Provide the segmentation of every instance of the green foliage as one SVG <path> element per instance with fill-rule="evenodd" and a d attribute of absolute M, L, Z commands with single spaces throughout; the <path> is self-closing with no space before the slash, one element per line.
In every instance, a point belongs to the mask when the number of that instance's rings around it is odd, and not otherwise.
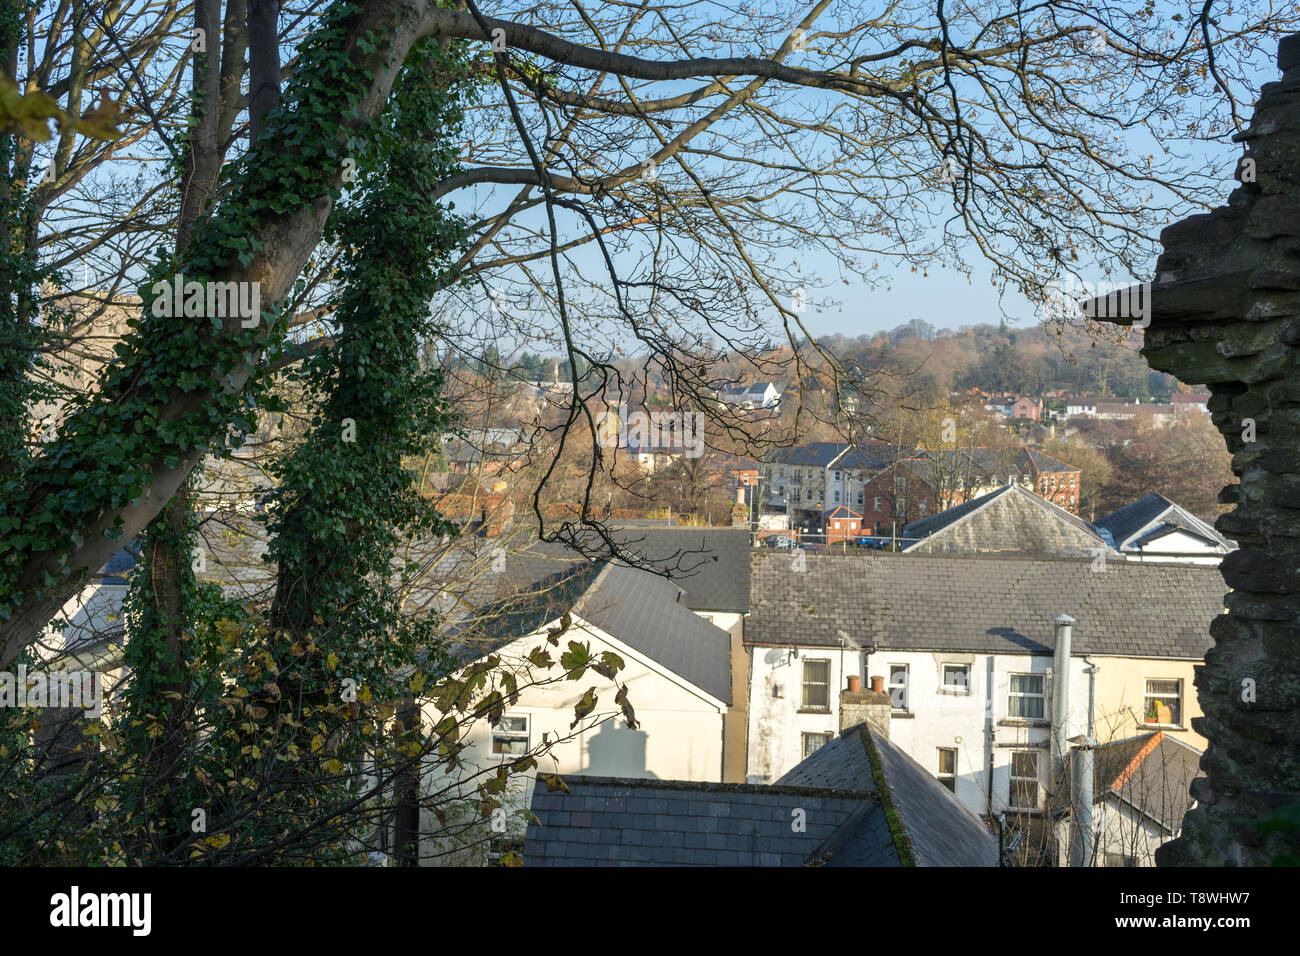
<path fill-rule="evenodd" d="M 256 250 L 253 229 L 266 213 L 292 218 L 330 192 L 345 155 L 334 142 L 340 117 L 352 115 L 367 85 L 365 71 L 350 61 L 344 43 L 348 20 L 358 8 L 335 3 L 302 49 L 299 62 L 280 107 L 267 118 L 268 133 L 242 161 L 226 168 L 221 193 L 228 198 L 196 225 L 191 246 L 182 259 L 162 249 L 140 290 L 143 305 L 116 349 L 117 359 L 107 367 L 100 389 L 75 406 L 49 453 L 12 471 L 0 487 L 0 521 L 23 530 L 0 538 L 0 619 L 7 618 L 27 594 L 22 574 L 36 555 L 49 551 L 66 555 L 75 545 L 76 530 L 100 515 L 115 515 L 114 527 L 121 529 L 121 509 L 145 492 L 159 463 L 170 468 L 197 451 L 219 451 L 229 424 L 250 426 L 254 409 L 271 407 L 269 365 L 281 354 L 286 323 L 284 315 L 265 309 L 258 325 L 229 335 L 213 324 L 154 314 L 155 285 L 183 273 L 188 280 L 203 281 L 251 263 Z M 45 570 L 35 590 L 55 583 L 61 576 L 94 570 L 69 567 L 65 559 L 56 570 Z M 243 389 L 226 387 L 263 347 L 266 361 L 256 366 Z M 177 406 L 178 395 L 192 398 Z"/>
<path fill-rule="evenodd" d="M 236 858 L 320 863 L 355 860 L 361 838 L 391 804 L 391 776 L 423 753 L 412 733 L 390 731 L 394 702 L 448 673 L 449 661 L 428 638 L 430 625 L 401 616 L 397 596 L 411 569 L 392 564 L 400 537 L 450 530 L 422 499 L 405 461 L 433 449 L 452 421 L 440 398 L 441 375 L 420 365 L 420 343 L 435 334 L 428 301 L 450 279 L 449 260 L 464 236 L 464 222 L 427 198 L 435 183 L 452 171 L 468 71 L 464 49 L 418 44 L 398 77 L 389 113 L 348 146 L 361 174 L 358 186 L 332 213 L 326 236 L 343 249 L 335 342 L 306 363 L 300 377 L 320 402 L 309 437 L 275 469 L 281 482 L 270 559 L 279 563 L 281 584 L 271 624 L 182 569 L 184 643 L 179 661 L 165 645 L 168 623 L 149 593 L 154 545 L 175 556 L 190 554 L 195 521 L 151 527 L 127 609 L 127 660 L 110 731 L 94 726 L 98 755 L 77 786 L 99 794 L 89 823 L 75 827 L 40 810 L 43 781 L 33 773 L 0 779 L 0 802 L 26 789 L 24 826 L 0 833 L 0 854 L 28 862 L 219 862 Z M 301 52 L 292 83 L 253 152 L 224 171 L 223 202 L 195 226 L 193 241 L 182 260 L 162 250 L 141 291 L 143 303 L 98 394 L 83 399 L 47 457 L 12 475 L 0 500 L 0 525 L 9 525 L 0 545 L 0 614 L 20 599 L 18 572 L 29 555 L 45 549 L 68 550 L 75 527 L 99 512 L 114 513 L 148 487 L 155 462 L 174 466 L 195 450 L 220 453 L 229 424 L 251 432 L 258 409 L 278 409 L 264 362 L 243 389 L 209 389 L 213 370 L 220 383 L 266 344 L 270 361 L 281 355 L 285 315 L 265 312 L 262 326 L 229 335 L 209 323 L 153 315 L 154 285 L 180 273 L 200 282 L 252 261 L 254 224 L 267 212 L 291 217 L 329 191 L 345 157 L 334 143 L 338 120 L 353 110 L 367 78 L 348 61 L 342 41 L 353 7 L 336 3 Z M 458 736 L 453 725 L 439 734 L 439 747 L 454 758 Z M 343 418 L 356 422 L 357 442 L 339 441 Z M 163 415 L 178 394 L 196 394 L 177 414 Z M 33 503 L 21 491 L 33 485 L 54 490 Z M 29 731 L 20 726 L 9 731 L 20 751 Z M 380 38 L 362 38 L 361 47 L 378 48 Z M 191 825 L 198 810 L 207 826 Z"/>
<path fill-rule="evenodd" d="M 451 531 L 420 495 L 417 477 L 404 462 L 437 453 L 452 421 L 441 397 L 442 373 L 421 367 L 421 344 L 439 333 L 428 308 L 433 295 L 451 281 L 450 257 L 463 241 L 465 223 L 428 197 L 438 182 L 455 170 L 455 134 L 462 117 L 461 87 L 450 84 L 449 77 L 467 72 L 463 49 L 441 50 L 431 40 L 416 46 L 396 86 L 394 107 L 357 155 L 360 183 L 331 219 L 327 237 L 341 248 L 341 292 L 335 315 L 338 327 L 333 344 L 305 363 L 299 375 L 308 392 L 320 399 L 308 439 L 272 470 L 278 480 L 277 505 L 267 525 L 273 540 L 266 559 L 278 564 L 280 584 L 274 618 L 277 625 L 300 631 L 316 620 L 346 620 L 365 631 L 387 632 L 403 626 L 392 593 L 405 582 L 405 571 L 391 564 L 400 540 Z"/>

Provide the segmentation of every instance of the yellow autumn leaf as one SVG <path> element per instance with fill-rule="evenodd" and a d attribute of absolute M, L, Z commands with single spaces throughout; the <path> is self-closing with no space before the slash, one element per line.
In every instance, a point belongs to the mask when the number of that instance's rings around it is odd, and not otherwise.
<path fill-rule="evenodd" d="M 18 133 L 32 140 L 42 142 L 49 141 L 51 134 L 47 120 L 64 115 L 55 100 L 46 94 L 37 91 L 23 95 L 13 81 L 6 77 L 0 77 L 0 129 L 9 133 Z"/>
<path fill-rule="evenodd" d="M 333 652 L 330 652 L 326 659 L 326 665 L 328 670 L 332 672 L 336 669 L 339 662 L 339 658 L 337 654 Z"/>

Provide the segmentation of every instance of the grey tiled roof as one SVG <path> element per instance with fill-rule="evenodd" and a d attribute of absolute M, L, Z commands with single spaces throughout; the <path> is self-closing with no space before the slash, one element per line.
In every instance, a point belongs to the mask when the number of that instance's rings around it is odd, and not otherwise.
<path fill-rule="evenodd" d="M 1112 548 L 1087 522 L 1017 483 L 1004 486 L 981 497 L 907 525 L 902 532 L 904 539 L 915 539 L 905 550 L 930 553 L 934 552 L 955 553 L 993 552 L 1083 557 L 1092 555 L 1095 549 L 1111 552 Z"/>
<path fill-rule="evenodd" d="M 575 613 L 727 704 L 732 702 L 729 635 L 680 604 L 681 590 L 671 582 L 651 572 L 610 562 L 606 564 L 573 608 Z"/>
<path fill-rule="evenodd" d="M 1135 547 L 1139 539 L 1148 537 L 1150 532 L 1161 526 L 1181 529 L 1218 545 L 1227 551 L 1235 548 L 1235 544 L 1223 536 L 1207 522 L 1193 515 L 1169 499 L 1157 493 L 1153 492 L 1140 499 L 1122 507 L 1098 520 L 1093 524 L 1110 532 L 1118 548 Z"/>
<path fill-rule="evenodd" d="M 682 602 L 693 611 L 748 612 L 750 591 L 749 583 L 751 547 L 747 528 L 714 528 L 626 526 L 619 524 L 609 528 L 609 536 L 631 561 L 668 577 L 683 593 Z M 508 555 L 508 579 L 522 584 L 542 579 L 550 574 L 587 563 L 589 558 L 561 544 L 534 540 Z M 593 533 L 583 539 L 590 542 L 587 554 L 597 559 L 610 556 L 608 545 Z"/>
<path fill-rule="evenodd" d="M 754 554 L 752 610 L 744 631 L 747 643 L 840 647 L 839 630 L 860 644 L 885 649 L 1049 654 L 1053 646 L 1052 617 L 1064 612 L 1077 619 L 1072 632 L 1074 653 L 1200 659 L 1212 644 L 1208 628 L 1212 619 L 1223 612 L 1224 583 L 1216 568 L 1171 564 L 1107 562 L 1104 571 L 1094 571 L 1090 559 L 873 553 L 860 555 L 804 554 L 804 571 L 794 571 L 789 554 Z"/>
<path fill-rule="evenodd" d="M 563 778 L 570 793 L 536 787 L 523 851 L 526 865 L 863 866 L 900 867 L 906 851 L 912 865 L 993 866 L 997 861 L 996 842 L 980 821 L 922 768 L 878 734 L 872 738 L 899 831 L 891 829 L 865 742 L 866 725 L 857 726 L 824 746 L 772 786 L 603 778 L 572 774 Z"/>
<path fill-rule="evenodd" d="M 684 592 L 683 604 L 696 611 L 725 611 L 743 613 L 749 611 L 749 584 L 751 549 L 749 530 L 745 528 L 632 528 L 618 527 L 610 534 L 620 546 L 670 577 Z"/>
<path fill-rule="evenodd" d="M 134 538 L 127 545 L 111 557 L 101 572 L 103 582 L 107 584 L 129 584 L 129 576 L 136 566 L 139 546 Z"/>
<path fill-rule="evenodd" d="M 884 816 L 870 794 L 801 788 L 701 783 L 568 775 L 563 778 L 570 792 L 549 792 L 541 783 L 535 788 L 531 809 L 536 819 L 527 826 L 523 857 L 527 866 L 801 866 L 867 800 L 877 816 Z M 863 839 L 852 851 L 866 865 L 900 865 L 887 831 L 875 826 L 875 840 Z"/>
<path fill-rule="evenodd" d="M 1158 822 L 1171 833 L 1179 831 L 1184 816 L 1193 801 L 1188 790 L 1192 780 L 1204 775 L 1199 766 L 1201 752 L 1169 736 L 1163 730 L 1101 745 L 1094 752 L 1094 799 L 1099 802 L 1109 796 L 1120 799 Z"/>
<path fill-rule="evenodd" d="M 813 442 L 808 444 L 773 450 L 767 460 L 779 464 L 800 467 L 826 467 L 842 453 L 837 465 L 846 469 L 864 469 L 870 471 L 878 471 L 903 458 L 910 457 L 911 452 L 883 442 L 863 442 L 852 445 L 842 442 Z"/>
<path fill-rule="evenodd" d="M 730 635 L 694 613 L 681 602 L 682 590 L 659 574 L 609 561 L 591 562 L 548 561 L 531 550 L 512 565 L 513 556 L 507 559 L 507 573 L 493 577 L 510 578 L 515 591 L 507 596 L 500 590 L 497 602 L 483 604 L 455 630 L 456 642 L 447 648 L 454 657 L 468 661 L 490 653 L 571 611 L 724 703 L 731 704 Z"/>
<path fill-rule="evenodd" d="M 969 514 L 980 509 L 1015 486 L 1006 485 L 990 493 L 905 525 L 902 531 L 902 536 L 909 539 L 913 538 L 920 539 L 933 535 Z"/>
<path fill-rule="evenodd" d="M 875 789 L 872 768 L 862 735 L 870 732 L 890 800 L 908 840 L 915 863 L 922 866 L 997 866 L 998 856 L 996 839 L 979 819 L 922 766 L 868 724 L 860 724 L 826 744 L 780 778 L 775 785 L 848 789 Z"/>
<path fill-rule="evenodd" d="M 1078 471 L 1077 466 L 1071 465 L 1035 449 L 1031 448 L 1024 448 L 1024 453 L 1032 462 L 1037 472 L 1056 473 Z"/>

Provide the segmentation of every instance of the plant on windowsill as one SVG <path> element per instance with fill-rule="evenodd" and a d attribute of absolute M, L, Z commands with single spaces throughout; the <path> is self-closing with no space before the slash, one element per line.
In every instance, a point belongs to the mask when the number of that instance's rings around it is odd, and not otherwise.
<path fill-rule="evenodd" d="M 1145 722 L 1149 724 L 1156 724 L 1173 725 L 1172 710 L 1170 706 L 1159 700 L 1155 700 L 1151 704 L 1145 715 Z"/>

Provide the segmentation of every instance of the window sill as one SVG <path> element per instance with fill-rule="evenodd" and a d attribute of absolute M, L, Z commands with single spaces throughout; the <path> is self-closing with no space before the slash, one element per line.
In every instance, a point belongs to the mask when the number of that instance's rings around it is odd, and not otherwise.
<path fill-rule="evenodd" d="M 938 690 L 938 694 L 946 696 L 950 696 L 967 697 L 972 696 L 971 691 L 968 689 L 944 686 Z"/>
<path fill-rule="evenodd" d="M 999 726 L 1012 727 L 1045 728 L 1050 728 L 1051 724 L 1050 720 L 1042 719 L 1004 718 L 997 721 Z"/>
<path fill-rule="evenodd" d="M 797 713 L 802 714 L 812 714 L 829 715 L 832 711 L 828 708 L 821 708 L 801 707 L 797 709 Z"/>
<path fill-rule="evenodd" d="M 900 719 L 914 719 L 915 714 L 907 710 L 903 710 L 893 709 L 890 714 L 891 718 Z"/>
<path fill-rule="evenodd" d="M 1168 731 L 1187 731 L 1186 727 L 1180 724 L 1166 724 L 1150 722 L 1144 722 L 1138 726 L 1146 729 Z"/>

